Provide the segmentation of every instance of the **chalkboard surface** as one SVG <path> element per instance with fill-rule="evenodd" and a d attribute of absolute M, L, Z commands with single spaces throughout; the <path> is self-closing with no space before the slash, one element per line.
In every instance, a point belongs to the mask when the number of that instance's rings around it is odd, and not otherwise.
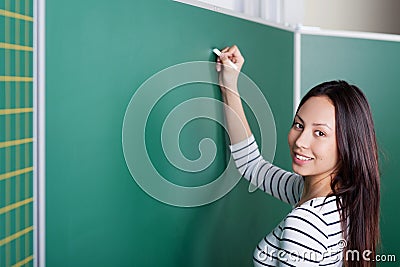
<path fill-rule="evenodd" d="M 46 1 L 46 39 L 47 62 L 46 117 L 47 121 L 46 196 L 46 260 L 47 266 L 226 266 L 251 266 L 253 250 L 262 237 L 273 229 L 291 208 L 263 192 L 248 193 L 248 183 L 243 180 L 222 199 L 201 207 L 189 208 L 170 206 L 154 199 L 144 192 L 132 178 L 124 159 L 122 145 L 122 130 L 124 115 L 130 99 L 144 81 L 161 70 L 179 63 L 195 61 L 214 61 L 216 56 L 211 53 L 211 48 L 236 44 L 241 48 L 246 60 L 243 70 L 259 87 L 268 101 L 273 112 L 277 129 L 277 149 L 274 163 L 287 168 L 291 166 L 286 140 L 286 134 L 291 124 L 293 75 L 293 33 L 171 1 L 162 0 L 148 1 L 106 0 L 68 1 Z M 207 84 L 190 84 L 176 88 L 159 101 L 150 115 L 146 128 L 147 147 L 155 167 L 171 182 L 193 186 L 210 182 L 224 170 L 228 156 L 226 136 L 221 126 L 207 119 L 196 119 L 181 130 L 182 153 L 194 160 L 199 156 L 198 143 L 204 138 L 211 138 L 215 142 L 217 150 L 215 161 L 206 169 L 191 176 L 193 180 L 187 181 L 188 174 L 175 169 L 161 152 L 161 126 L 168 113 L 178 104 L 196 97 L 220 99 L 218 87 Z M 256 138 L 260 136 L 257 124 L 247 108 Z M 214 109 L 213 113 L 222 117 L 222 110 Z"/>

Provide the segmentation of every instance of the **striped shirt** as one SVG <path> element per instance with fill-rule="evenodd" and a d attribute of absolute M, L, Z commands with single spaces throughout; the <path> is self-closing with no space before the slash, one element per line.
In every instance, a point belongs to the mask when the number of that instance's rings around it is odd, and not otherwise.
<path fill-rule="evenodd" d="M 254 266 L 327 266 L 331 267 L 342 266 L 343 255 L 342 250 L 346 243 L 343 239 L 339 212 L 336 202 L 336 196 L 314 198 L 296 207 L 301 197 L 304 186 L 304 178 L 297 174 L 283 170 L 263 159 L 253 136 L 247 139 L 230 146 L 233 158 L 240 173 L 255 186 L 267 193 L 291 205 L 293 209 L 279 224 L 275 229 L 261 240 L 255 249 L 253 257 Z"/>

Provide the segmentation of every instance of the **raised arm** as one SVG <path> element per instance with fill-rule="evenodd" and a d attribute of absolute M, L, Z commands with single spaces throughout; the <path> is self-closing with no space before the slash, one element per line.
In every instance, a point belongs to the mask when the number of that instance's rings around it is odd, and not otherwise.
<path fill-rule="evenodd" d="M 219 79 L 221 91 L 225 105 L 225 118 L 231 143 L 231 151 L 237 167 L 240 173 L 255 186 L 277 198 L 294 206 L 299 200 L 304 185 L 302 176 L 284 170 L 263 159 L 253 136 L 244 112 L 237 85 L 238 77 L 241 69 L 244 63 L 244 59 L 236 45 L 222 50 L 222 54 L 217 60 L 217 70 L 219 73 Z M 237 71 L 227 63 L 230 59 L 237 67 Z"/>
<path fill-rule="evenodd" d="M 252 134 L 244 112 L 237 86 L 238 77 L 241 69 L 244 63 L 244 59 L 236 45 L 231 47 L 228 47 L 222 50 L 221 56 L 217 58 L 217 70 L 219 73 L 219 79 L 222 96 L 225 104 L 225 117 L 231 143 L 234 144 L 249 138 Z M 229 59 L 239 68 L 236 70 L 234 69 L 227 63 Z"/>

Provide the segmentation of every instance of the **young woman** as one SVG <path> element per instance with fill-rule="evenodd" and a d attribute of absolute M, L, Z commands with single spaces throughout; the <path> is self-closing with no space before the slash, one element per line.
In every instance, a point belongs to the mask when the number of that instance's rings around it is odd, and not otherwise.
<path fill-rule="evenodd" d="M 292 210 L 273 231 L 261 240 L 254 251 L 253 260 L 256 266 L 376 266 L 375 259 L 377 247 L 380 236 L 379 226 L 380 180 L 377 149 L 374 126 L 369 105 L 363 93 L 355 86 L 342 81 L 325 82 L 311 89 L 303 98 L 298 108 L 288 135 L 288 140 L 292 163 L 293 173 L 280 169 L 262 158 L 245 116 L 237 87 L 237 80 L 244 60 L 237 46 L 224 48 L 221 55 L 217 60 L 217 67 L 223 99 L 227 106 L 225 113 L 231 144 L 232 155 L 240 173 L 252 183 L 264 191 L 293 206 Z M 238 68 L 238 72 L 225 63 L 230 59 Z"/>

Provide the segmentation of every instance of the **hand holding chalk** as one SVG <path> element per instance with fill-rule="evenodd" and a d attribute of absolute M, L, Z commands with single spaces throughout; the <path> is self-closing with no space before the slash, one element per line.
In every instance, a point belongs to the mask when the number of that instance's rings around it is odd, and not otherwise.
<path fill-rule="evenodd" d="M 238 70 L 238 68 L 229 58 L 225 58 L 228 59 L 225 61 L 229 64 L 228 65 L 232 67 L 233 69 Z M 221 56 L 222 52 L 216 48 L 214 48 L 213 51 L 217 56 L 221 58 Z M 221 60 L 224 62 L 224 61 L 222 58 Z"/>
<path fill-rule="evenodd" d="M 213 52 L 218 55 L 216 69 L 219 74 L 219 82 L 221 89 L 225 90 L 222 87 L 234 89 L 232 90 L 237 91 L 237 83 L 241 68 L 244 62 L 244 59 L 239 50 L 237 46 L 233 45 L 235 46 L 225 48 L 221 51 L 215 48 Z"/>

